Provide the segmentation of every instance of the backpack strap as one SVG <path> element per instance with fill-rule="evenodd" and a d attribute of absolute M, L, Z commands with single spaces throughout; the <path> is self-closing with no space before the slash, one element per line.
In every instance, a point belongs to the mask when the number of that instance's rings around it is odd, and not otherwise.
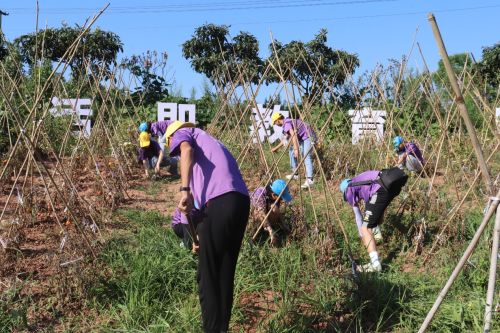
<path fill-rule="evenodd" d="M 370 185 L 374 183 L 376 181 L 374 180 L 365 180 L 367 181 L 354 182 L 354 183 L 352 182 L 348 184 L 348 187 L 351 187 L 363 185 Z"/>

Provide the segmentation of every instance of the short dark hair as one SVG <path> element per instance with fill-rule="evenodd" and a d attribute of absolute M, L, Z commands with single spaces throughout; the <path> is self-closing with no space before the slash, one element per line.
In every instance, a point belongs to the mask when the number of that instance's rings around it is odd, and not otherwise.
<path fill-rule="evenodd" d="M 151 133 L 151 125 L 152 125 L 150 121 L 148 121 L 147 124 L 146 132 L 149 133 Z"/>
<path fill-rule="evenodd" d="M 283 120 L 284 118 L 284 116 L 282 115 L 277 119 L 279 120 Z"/>

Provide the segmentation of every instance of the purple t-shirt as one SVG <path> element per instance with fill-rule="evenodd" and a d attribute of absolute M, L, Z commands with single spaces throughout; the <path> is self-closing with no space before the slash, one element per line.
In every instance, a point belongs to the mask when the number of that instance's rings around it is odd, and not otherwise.
<path fill-rule="evenodd" d="M 236 161 L 224 144 L 212 137 L 203 130 L 196 128 L 181 128 L 173 134 L 170 150 L 170 157 L 180 156 L 180 143 L 186 140 L 194 150 L 193 158 L 194 162 L 190 185 L 193 196 L 200 208 L 211 199 L 229 192 L 235 191 L 243 194 L 249 196 L 248 190 L 244 182 Z"/>
<path fill-rule="evenodd" d="M 305 123 L 300 120 L 290 119 L 288 118 L 284 120 L 283 125 L 283 133 L 290 135 L 289 131 L 292 129 L 297 131 L 297 137 L 299 141 L 303 141 L 309 138 L 309 132 L 312 136 L 312 131 L 307 123 Z"/>
<path fill-rule="evenodd" d="M 150 159 L 155 156 L 159 157 L 161 150 L 160 146 L 156 141 L 152 140 L 150 140 L 150 144 L 149 148 L 145 149 L 141 147 L 140 146 L 139 153 L 139 157 L 141 161 L 143 161 L 147 159 Z"/>
<path fill-rule="evenodd" d="M 371 196 L 381 188 L 380 184 L 374 182 L 370 185 L 361 185 L 350 187 L 345 188 L 345 195 L 350 205 L 353 206 L 357 203 L 359 199 L 363 199 L 365 202 L 369 202 Z M 351 183 L 364 181 L 369 180 L 376 180 L 380 172 L 381 171 L 367 171 L 355 177 L 351 181 Z"/>
<path fill-rule="evenodd" d="M 263 207 L 261 206 L 268 205 L 270 208 L 274 203 L 274 201 L 268 197 L 268 195 L 267 191 L 265 187 L 258 187 L 252 195 L 251 200 L 252 198 L 252 204 L 255 206 Z M 276 205 L 279 209 L 281 203 L 280 199 Z"/>
<path fill-rule="evenodd" d="M 177 208 L 176 210 L 173 217 L 172 223 L 172 227 L 173 227 L 179 223 L 188 225 L 188 221 L 186 215 L 182 214 Z M 193 209 L 191 215 L 192 219 L 194 223 L 198 222 L 201 217 L 200 211 L 198 209 L 194 208 Z"/>
<path fill-rule="evenodd" d="M 159 138 L 165 134 L 166 132 L 167 127 L 171 125 L 175 121 L 171 121 L 167 120 L 168 121 L 162 121 L 156 122 L 151 125 L 151 137 L 157 137 Z"/>
<path fill-rule="evenodd" d="M 415 143 L 411 142 L 407 142 L 406 145 L 406 152 L 410 152 L 410 154 L 414 156 L 419 160 L 423 167 L 424 163 L 423 158 L 420 151 L 418 147 Z"/>

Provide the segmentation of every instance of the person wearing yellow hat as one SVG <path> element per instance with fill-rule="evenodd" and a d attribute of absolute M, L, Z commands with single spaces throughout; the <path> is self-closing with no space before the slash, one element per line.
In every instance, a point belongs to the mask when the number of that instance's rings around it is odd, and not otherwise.
<path fill-rule="evenodd" d="M 171 157 L 180 156 L 181 185 L 180 190 L 182 198 L 177 208 L 185 215 L 191 213 L 194 199 L 200 209 L 202 218 L 197 227 L 199 246 L 193 245 L 193 251 L 199 255 L 197 277 L 204 332 L 224 332 L 228 330 L 232 307 L 235 270 L 250 211 L 250 199 L 248 191 L 236 161 L 225 145 L 191 123 L 176 121 L 167 128 L 166 135 Z"/>
<path fill-rule="evenodd" d="M 278 149 L 285 145 L 291 137 L 292 145 L 289 150 L 289 155 L 292 174 L 286 176 L 287 179 L 298 179 L 298 172 L 297 168 L 299 156 L 307 153 L 304 162 L 306 170 L 306 180 L 302 187 L 303 188 L 307 188 L 314 185 L 313 175 L 314 177 L 313 162 L 311 156 L 311 151 L 307 152 L 312 145 L 312 141 L 315 140 L 315 134 L 307 123 L 301 121 L 301 120 L 285 118 L 280 112 L 275 112 L 272 116 L 273 125 L 277 125 L 283 128 L 283 134 L 287 136 L 276 147 L 271 150 L 272 153 L 276 153 Z"/>
<path fill-rule="evenodd" d="M 149 177 L 149 169 L 154 169 L 155 173 L 155 177 L 160 175 L 160 168 L 169 166 L 170 167 L 168 171 L 171 174 L 177 174 L 177 159 L 165 156 L 160 146 L 156 141 L 152 140 L 147 132 L 141 132 L 139 138 L 140 143 L 139 154 L 139 158 L 142 162 L 145 170 L 145 178 Z"/>

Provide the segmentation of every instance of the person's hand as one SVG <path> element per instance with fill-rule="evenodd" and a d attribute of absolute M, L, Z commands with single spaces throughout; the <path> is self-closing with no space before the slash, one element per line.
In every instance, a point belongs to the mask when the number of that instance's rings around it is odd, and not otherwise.
<path fill-rule="evenodd" d="M 148 179 L 149 178 L 149 174 L 147 173 L 146 173 L 142 175 L 143 180 L 144 179 Z"/>
<path fill-rule="evenodd" d="M 276 235 L 275 237 L 274 233 L 271 237 L 270 241 L 270 245 L 272 246 L 276 246 L 277 245 L 277 241 L 278 239 Z"/>
<path fill-rule="evenodd" d="M 199 245 L 196 245 L 193 241 L 193 244 L 192 253 L 197 254 L 199 253 Z M 197 234 L 198 244 L 199 242 L 199 237 Z"/>
<path fill-rule="evenodd" d="M 178 207 L 179 211 L 185 215 L 187 215 L 191 213 L 193 208 L 193 202 L 192 197 L 188 192 L 184 191 L 182 193 L 182 198 L 178 205 Z"/>
<path fill-rule="evenodd" d="M 294 154 L 295 158 L 299 158 L 299 153 L 298 149 L 294 149 Z"/>
<path fill-rule="evenodd" d="M 271 153 L 276 153 L 278 149 L 279 148 L 273 148 L 272 150 L 271 148 Z"/>

